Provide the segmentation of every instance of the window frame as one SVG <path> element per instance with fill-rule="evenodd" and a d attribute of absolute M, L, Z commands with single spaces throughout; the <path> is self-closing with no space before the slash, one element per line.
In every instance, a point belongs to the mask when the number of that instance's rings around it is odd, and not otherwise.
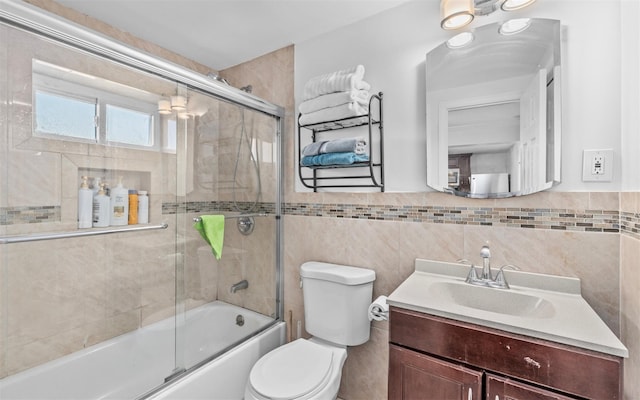
<path fill-rule="evenodd" d="M 96 86 L 90 86 L 59 77 L 52 76 L 37 70 L 32 69 L 33 83 L 32 87 L 33 111 L 33 124 L 32 135 L 36 137 L 74 142 L 152 151 L 162 151 L 165 146 L 161 136 L 160 123 L 161 119 L 157 109 L 157 101 L 144 100 L 106 90 Z M 94 102 L 96 106 L 94 119 L 96 128 L 95 140 L 38 131 L 36 123 L 38 108 L 36 97 L 36 92 L 41 92 L 83 101 Z M 108 139 L 106 127 L 108 105 L 145 114 L 150 117 L 150 146 Z M 104 83 L 110 82 L 102 78 L 94 77 Z"/>

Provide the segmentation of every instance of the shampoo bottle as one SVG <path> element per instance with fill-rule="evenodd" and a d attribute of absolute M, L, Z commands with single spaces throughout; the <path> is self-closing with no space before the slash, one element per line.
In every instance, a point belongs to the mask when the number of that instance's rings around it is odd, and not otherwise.
<path fill-rule="evenodd" d="M 149 199 L 146 191 L 138 191 L 138 223 L 143 224 L 147 224 L 149 221 Z"/>
<path fill-rule="evenodd" d="M 128 210 L 129 206 L 128 189 L 123 187 L 122 182 L 122 177 L 119 177 L 119 182 L 117 186 L 111 189 L 110 214 L 110 225 L 115 226 L 124 225 L 128 225 Z"/>
<path fill-rule="evenodd" d="M 88 182 L 89 177 L 85 176 L 82 176 L 82 182 L 78 194 L 78 228 L 84 229 L 85 228 L 92 228 L 92 214 L 93 192 L 89 187 Z"/>
<path fill-rule="evenodd" d="M 106 193 L 105 187 L 105 183 L 100 183 L 100 187 L 97 193 L 93 199 L 93 227 L 108 227 L 110 223 L 110 200 Z"/>

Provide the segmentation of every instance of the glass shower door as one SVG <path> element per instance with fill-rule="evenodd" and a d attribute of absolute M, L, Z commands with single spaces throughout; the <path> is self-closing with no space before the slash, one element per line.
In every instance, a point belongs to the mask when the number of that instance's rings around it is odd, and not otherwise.
<path fill-rule="evenodd" d="M 185 286 L 177 290 L 183 295 L 181 308 L 185 309 L 184 332 L 178 336 L 184 354 L 175 358 L 184 360 L 185 369 L 193 368 L 222 353 L 263 329 L 277 319 L 277 274 L 279 239 L 278 232 L 279 154 L 278 119 L 241 105 L 225 101 L 200 91 L 191 89 L 188 94 L 190 112 L 186 120 L 185 151 L 185 214 L 179 225 L 185 227 L 184 268 L 178 280 Z M 216 257 L 211 246 L 193 226 L 195 220 L 203 217 L 224 215 L 223 242 L 221 258 Z"/>

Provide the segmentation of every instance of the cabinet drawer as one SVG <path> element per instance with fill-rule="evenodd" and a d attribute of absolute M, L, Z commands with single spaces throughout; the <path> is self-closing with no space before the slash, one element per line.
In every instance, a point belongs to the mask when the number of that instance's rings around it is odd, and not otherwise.
<path fill-rule="evenodd" d="M 553 342 L 533 338 L 417 312 L 391 307 L 390 316 L 390 341 L 396 344 L 464 363 L 556 389 L 573 395 L 601 399 L 621 399 L 622 387 L 622 362 L 621 358 Z"/>
<path fill-rule="evenodd" d="M 575 400 L 575 398 L 566 396 L 525 384 L 506 378 L 487 373 L 486 376 L 486 384 L 487 400 Z"/>

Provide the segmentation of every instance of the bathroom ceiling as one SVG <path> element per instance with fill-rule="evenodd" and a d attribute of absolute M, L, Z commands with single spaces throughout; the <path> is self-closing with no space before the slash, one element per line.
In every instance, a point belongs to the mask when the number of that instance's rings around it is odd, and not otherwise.
<path fill-rule="evenodd" d="M 289 45 L 299 43 L 319 35 L 353 23 L 404 3 L 410 0 L 89 0 L 55 0 L 61 4 L 205 65 L 220 71 Z M 437 2 L 434 1 L 434 12 L 437 12 Z"/>

